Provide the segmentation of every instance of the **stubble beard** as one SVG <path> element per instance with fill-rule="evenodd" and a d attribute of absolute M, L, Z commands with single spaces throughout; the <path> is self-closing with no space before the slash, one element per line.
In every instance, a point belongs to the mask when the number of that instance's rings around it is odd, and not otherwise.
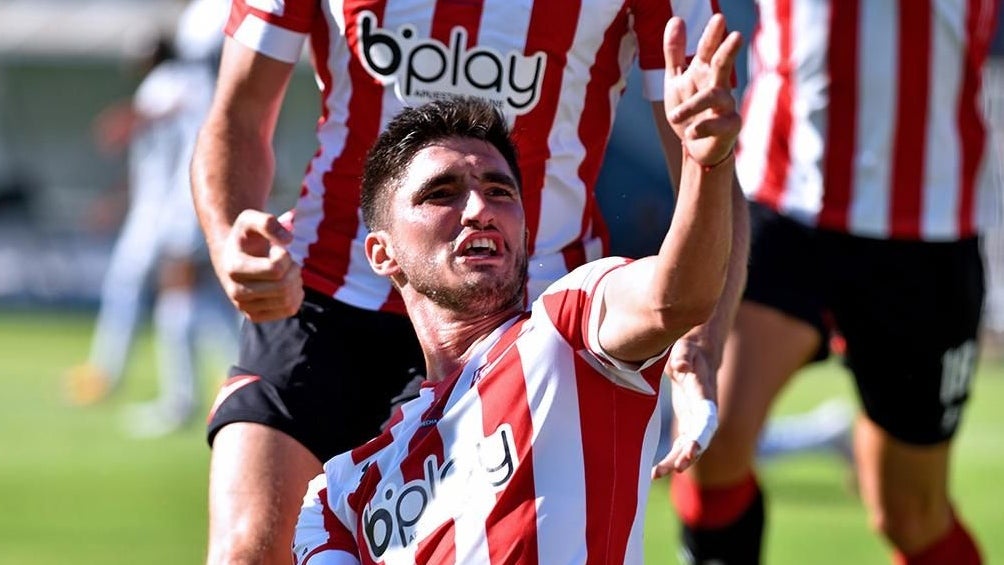
<path fill-rule="evenodd" d="M 457 287 L 451 287 L 438 283 L 435 266 L 431 265 L 415 270 L 407 279 L 415 291 L 427 297 L 438 306 L 452 311 L 475 315 L 488 315 L 517 306 L 521 307 L 525 294 L 528 265 L 528 257 L 523 253 L 519 257 L 513 276 L 504 278 L 498 277 L 487 281 L 480 277 L 476 280 L 466 280 Z"/>

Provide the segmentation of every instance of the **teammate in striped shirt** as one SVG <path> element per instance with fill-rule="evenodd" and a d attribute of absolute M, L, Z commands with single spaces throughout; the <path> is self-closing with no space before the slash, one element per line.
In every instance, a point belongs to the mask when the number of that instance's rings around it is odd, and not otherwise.
<path fill-rule="evenodd" d="M 664 119 L 662 35 L 671 13 L 683 17 L 691 29 L 702 30 L 713 11 L 713 0 L 479 0 L 462 2 L 445 0 L 233 0 L 215 105 L 203 130 L 193 167 L 193 190 L 218 276 L 231 299 L 246 316 L 241 353 L 211 412 L 208 434 L 213 449 L 210 484 L 210 561 L 287 558 L 294 522 L 308 481 L 320 471 L 322 462 L 377 435 L 391 400 L 425 361 L 398 294 L 389 280 L 375 275 L 364 257 L 364 229 L 358 208 L 363 158 L 381 130 L 403 107 L 451 94 L 477 95 L 496 103 L 513 126 L 519 148 L 530 251 L 527 303 L 571 268 L 606 254 L 607 236 L 593 192 L 617 105 L 631 67 L 637 61 L 675 176 L 680 162 L 680 146 Z M 288 229 L 264 210 L 273 175 L 272 134 L 290 73 L 308 39 L 322 103 L 317 153 L 311 161 Z M 745 272 L 744 238 L 730 268 L 726 304 L 711 322 L 682 338 L 671 352 L 674 382 L 690 396 L 710 397 L 710 380 Z M 366 353 L 375 341 L 394 345 L 376 361 Z M 710 414 L 699 413 L 694 436 L 714 427 Z M 736 189 L 737 224 L 745 222 L 745 203 Z"/>
<path fill-rule="evenodd" d="M 678 466 L 669 458 L 651 468 L 660 433 L 659 400 L 663 357 L 675 340 L 710 317 L 720 298 L 731 254 L 733 145 L 741 125 L 730 90 L 731 69 L 740 44 L 738 32 L 727 35 L 720 15 L 708 26 L 691 67 L 685 71 L 683 43 L 667 48 L 667 90 L 689 95 L 678 106 L 667 105 L 666 120 L 686 131 L 678 205 L 659 254 L 632 261 L 617 256 L 589 262 L 549 286 L 527 312 L 524 307 L 528 246 L 521 174 L 502 114 L 479 97 L 447 99 L 404 110 L 378 139 L 364 168 L 361 201 L 366 226 L 365 253 L 372 268 L 398 288 L 422 345 L 430 382 L 416 399 L 404 405 L 383 435 L 329 460 L 301 514 L 294 546 L 297 564 L 493 563 L 502 564 L 642 563 L 643 522 L 651 478 Z M 682 24 L 674 18 L 668 38 L 681 38 Z"/>
<path fill-rule="evenodd" d="M 827 357 L 828 323 L 833 323 L 846 340 L 846 363 L 855 378 L 864 413 L 856 425 L 855 452 L 861 494 L 873 524 L 893 546 L 897 563 L 979 563 L 979 552 L 952 505 L 949 493 L 949 456 L 975 368 L 984 283 L 978 236 L 998 212 L 991 187 L 979 183 L 987 146 L 980 103 L 980 76 L 999 8 L 998 0 L 759 0 L 759 26 L 751 44 L 753 73 L 745 98 L 736 173 L 751 204 L 752 242 L 748 283 L 718 378 L 723 427 L 693 472 L 674 478 L 673 496 L 682 519 L 686 552 L 694 562 L 758 563 L 764 518 L 763 501 L 752 469 L 756 439 L 774 396 L 800 367 Z"/>

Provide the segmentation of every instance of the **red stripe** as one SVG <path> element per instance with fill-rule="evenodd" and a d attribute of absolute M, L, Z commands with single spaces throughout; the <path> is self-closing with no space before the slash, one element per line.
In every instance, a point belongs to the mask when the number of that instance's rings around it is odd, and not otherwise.
<path fill-rule="evenodd" d="M 308 33 L 311 29 L 318 7 L 317 3 L 311 2 L 286 2 L 281 16 L 269 12 L 248 6 L 245 0 L 234 0 L 231 5 L 231 11 L 224 31 L 231 36 L 248 16 L 252 14 L 262 20 L 285 29 L 299 33 Z"/>
<path fill-rule="evenodd" d="M 634 2 L 630 9 L 633 20 L 632 24 L 638 43 L 638 67 L 643 70 L 662 70 L 666 67 L 662 47 L 664 31 L 667 23 L 672 14 L 671 2 Z M 688 33 L 700 33 L 700 30 L 696 31 L 688 29 Z M 686 22 L 689 27 L 691 22 Z"/>
<path fill-rule="evenodd" d="M 540 299 L 550 319 L 556 328 L 569 343 L 575 351 L 584 347 L 588 321 L 582 313 L 588 300 L 588 296 L 585 291 L 572 289 L 542 295 Z"/>
<path fill-rule="evenodd" d="M 896 238 L 918 239 L 920 232 L 920 222 L 924 176 L 925 151 L 927 140 L 926 133 L 929 108 L 931 49 L 931 0 L 899 0 L 898 90 L 897 110 L 893 151 L 890 217 L 890 237 Z"/>
<path fill-rule="evenodd" d="M 330 535 L 327 542 L 314 548 L 300 560 L 294 555 L 294 561 L 299 565 L 308 565 L 311 558 L 319 553 L 329 550 L 340 550 L 350 553 L 358 558 L 359 554 L 357 543 L 348 529 L 337 518 L 328 503 L 327 496 L 328 492 L 326 488 L 319 490 L 318 496 L 320 501 L 324 530 Z"/>
<path fill-rule="evenodd" d="M 843 232 L 847 231 L 850 203 L 853 189 L 852 178 L 857 125 L 858 83 L 857 69 L 859 38 L 859 0 L 838 0 L 830 3 L 829 49 L 827 55 L 827 61 L 830 77 L 828 123 L 825 143 L 826 153 L 824 157 L 824 188 L 821 209 L 818 220 L 818 226 Z"/>
<path fill-rule="evenodd" d="M 491 367 L 486 377 L 477 382 L 478 393 L 482 404 L 483 432 L 487 437 L 498 432 L 499 423 L 506 422 L 511 426 L 513 436 L 509 442 L 515 446 L 514 456 L 518 462 L 510 476 L 493 476 L 497 481 L 507 480 L 508 484 L 498 493 L 497 500 L 486 521 L 486 529 L 490 563 L 538 563 L 534 474 L 533 453 L 532 448 L 534 433 L 521 358 L 517 347 L 511 347 L 519 336 L 525 323 L 526 318 L 509 328 L 486 356 Z M 505 375 L 506 379 L 492 378 L 493 375 Z M 505 461 L 494 461 L 490 464 L 500 464 Z"/>
<path fill-rule="evenodd" d="M 437 0 L 435 5 L 430 33 L 431 37 L 449 46 L 451 42 L 451 34 L 457 26 L 463 28 L 467 31 L 468 37 L 465 47 L 470 48 L 475 45 L 479 31 L 479 26 L 483 8 L 483 1 L 477 0 L 469 0 L 461 3 L 454 0 Z"/>
<path fill-rule="evenodd" d="M 231 5 L 231 8 L 228 19 L 224 30 L 227 35 L 232 37 L 240 25 L 251 11 L 244 1 L 238 0 L 234 0 Z"/>
<path fill-rule="evenodd" d="M 347 107 L 346 129 L 348 134 L 343 151 L 333 162 L 321 179 L 326 190 L 323 202 L 323 217 L 317 228 L 317 240 L 310 247 L 304 263 L 304 282 L 309 287 L 329 295 L 342 286 L 349 266 L 351 244 L 358 230 L 357 212 L 360 196 L 360 179 L 366 154 L 378 136 L 381 118 L 383 86 L 366 72 L 359 58 L 354 56 L 349 60 L 348 72 L 353 88 Z M 344 10 L 346 40 L 352 52 L 359 53 L 360 42 L 355 14 L 364 9 L 374 12 L 378 20 L 382 19 L 386 3 L 363 0 L 345 0 Z M 328 51 L 326 42 L 318 37 L 315 52 L 318 59 L 315 64 L 323 87 L 322 95 L 325 101 L 330 93 L 332 79 L 326 58 Z M 325 121 L 332 118 L 326 112 L 322 117 Z M 319 31 L 317 35 L 329 35 L 326 29 L 323 34 Z"/>
<path fill-rule="evenodd" d="M 455 521 L 451 519 L 438 527 L 419 542 L 415 556 L 415 563 L 424 563 L 440 565 L 448 565 L 456 563 L 455 525 Z"/>
<path fill-rule="evenodd" d="M 791 0 L 778 0 L 776 5 L 779 34 L 779 59 L 777 73 L 781 79 L 781 86 L 779 90 L 768 142 L 766 171 L 760 185 L 755 192 L 756 200 L 777 210 L 787 182 L 791 159 L 790 141 L 793 128 L 792 108 L 794 97 L 792 46 L 792 9 Z"/>
<path fill-rule="evenodd" d="M 975 216 L 977 212 L 975 198 L 978 170 L 986 147 L 986 133 L 980 110 L 981 70 L 987 55 L 988 43 L 999 8 L 999 2 L 992 0 L 968 0 L 966 14 L 966 37 L 968 41 L 965 47 L 963 64 L 964 72 L 957 116 L 961 147 L 960 180 L 960 198 L 958 215 L 959 237 L 970 237 L 976 233 Z"/>
<path fill-rule="evenodd" d="M 513 136 L 518 145 L 523 183 L 523 197 L 527 228 L 530 234 L 528 254 L 533 255 L 540 220 L 541 208 L 541 194 L 545 178 L 545 166 L 551 155 L 547 135 L 556 118 L 561 89 L 562 74 L 567 62 L 567 55 L 572 45 L 582 2 L 557 3 L 553 2 L 535 2 L 532 10 L 524 53 L 530 54 L 542 51 L 547 53 L 546 68 L 540 89 L 541 96 L 536 108 L 528 114 L 517 117 L 513 127 Z"/>
<path fill-rule="evenodd" d="M 582 114 L 578 133 L 585 150 L 578 172 L 579 177 L 586 187 L 586 204 L 581 220 L 580 233 L 575 242 L 562 250 L 567 270 L 571 270 L 583 264 L 586 258 L 582 242 L 589 233 L 601 238 L 604 257 L 608 252 L 609 245 L 607 228 L 594 195 L 595 186 L 609 139 L 613 110 L 610 104 L 610 91 L 622 78 L 618 60 L 621 43 L 629 24 L 628 6 L 624 5 L 606 30 L 591 69 L 583 103 L 586 110 Z M 664 8 L 664 13 L 667 20 L 669 15 L 669 3 L 660 3 Z"/>
<path fill-rule="evenodd" d="M 657 401 L 657 395 L 645 395 L 613 384 L 606 378 L 598 374 L 582 356 L 575 355 L 575 370 L 579 404 L 580 424 L 582 432 L 583 468 L 585 483 L 584 503 L 586 520 L 587 564 L 623 563 L 632 527 L 638 507 L 638 484 L 642 439 Z"/>

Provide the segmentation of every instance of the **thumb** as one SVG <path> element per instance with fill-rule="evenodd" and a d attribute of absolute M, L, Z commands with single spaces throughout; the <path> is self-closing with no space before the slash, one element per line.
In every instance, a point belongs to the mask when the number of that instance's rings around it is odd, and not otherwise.
<path fill-rule="evenodd" d="M 293 239 L 293 235 L 289 229 L 282 223 L 281 219 L 274 216 L 268 213 L 263 234 L 272 244 L 282 246 L 288 245 Z"/>
<path fill-rule="evenodd" d="M 286 229 L 275 215 L 258 210 L 248 209 L 240 213 L 235 222 L 234 230 L 246 237 L 261 236 L 273 245 L 285 246 L 292 241 L 292 233 Z"/>

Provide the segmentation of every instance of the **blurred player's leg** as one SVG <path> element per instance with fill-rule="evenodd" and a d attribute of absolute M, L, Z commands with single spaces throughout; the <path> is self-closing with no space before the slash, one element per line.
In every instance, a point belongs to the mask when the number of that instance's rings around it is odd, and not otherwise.
<path fill-rule="evenodd" d="M 165 260 L 162 266 L 161 283 L 154 311 L 154 326 L 156 338 L 159 392 L 157 398 L 150 402 L 128 407 L 126 414 L 127 433 L 137 437 L 157 437 L 176 431 L 190 421 L 195 414 L 197 406 L 197 377 L 198 367 L 196 349 L 197 315 L 196 310 L 194 265 L 185 258 L 174 257 Z"/>
<path fill-rule="evenodd" d="M 861 417 L 855 436 L 855 445 L 859 467 L 861 494 L 870 515 L 872 527 L 882 533 L 897 548 L 897 563 L 913 565 L 940 564 L 975 565 L 981 562 L 977 546 L 965 527 L 954 513 L 947 493 L 950 441 L 928 446 L 910 445 L 892 438 L 866 417 Z"/>
<path fill-rule="evenodd" d="M 64 377 L 64 394 L 69 403 L 79 405 L 91 404 L 104 398 L 120 383 L 132 346 L 143 306 L 143 300 L 158 251 L 156 232 L 149 227 L 156 224 L 157 213 L 156 206 L 137 201 L 132 207 L 115 245 L 103 282 L 99 309 L 88 361 L 69 370 Z"/>
<path fill-rule="evenodd" d="M 763 498 L 755 478 L 754 461 L 759 432 L 766 418 L 773 399 L 793 373 L 812 359 L 820 347 L 820 335 L 813 326 L 754 302 L 743 301 L 727 344 L 719 377 L 720 426 L 714 440 L 690 473 L 673 477 L 672 498 L 682 522 L 684 560 L 695 563 L 718 559 L 726 563 L 756 563 L 759 559 L 764 519 Z"/>

